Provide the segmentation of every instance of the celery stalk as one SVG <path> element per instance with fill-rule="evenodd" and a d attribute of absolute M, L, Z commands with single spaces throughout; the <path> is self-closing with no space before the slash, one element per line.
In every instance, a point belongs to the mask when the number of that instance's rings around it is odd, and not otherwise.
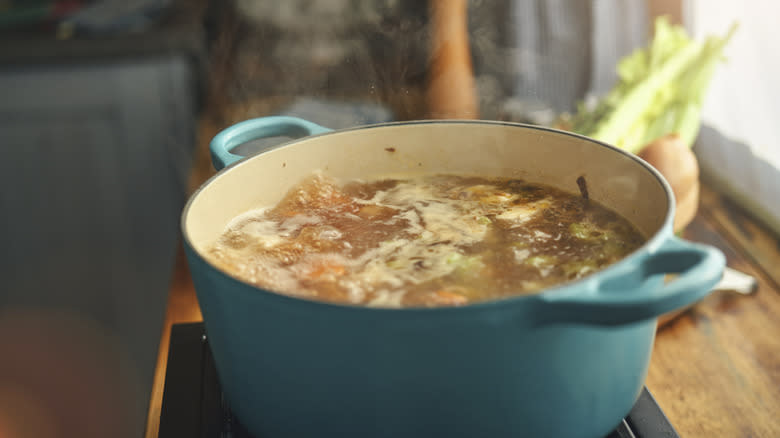
<path fill-rule="evenodd" d="M 722 58 L 723 49 L 736 30 L 736 23 L 724 37 L 711 36 L 703 43 L 691 40 L 682 27 L 671 25 L 663 16 L 655 21 L 655 36 L 648 47 L 636 51 L 620 60 L 618 67 L 619 82 L 590 110 L 580 103 L 576 114 L 571 117 L 570 130 L 606 142 L 635 153 L 645 145 L 664 135 L 672 133 L 678 134 L 687 145 L 692 146 L 699 129 L 701 108 L 706 91 L 715 69 Z"/>
<path fill-rule="evenodd" d="M 657 71 L 652 73 L 627 93 L 624 98 L 605 119 L 591 135 L 593 137 L 602 141 L 616 145 L 632 152 L 642 146 L 641 144 L 621 144 L 622 136 L 625 131 L 625 127 L 629 127 L 643 116 L 648 109 L 647 104 L 652 102 L 657 93 L 685 69 L 698 53 L 698 47 L 694 45 L 688 45 L 670 59 Z"/>

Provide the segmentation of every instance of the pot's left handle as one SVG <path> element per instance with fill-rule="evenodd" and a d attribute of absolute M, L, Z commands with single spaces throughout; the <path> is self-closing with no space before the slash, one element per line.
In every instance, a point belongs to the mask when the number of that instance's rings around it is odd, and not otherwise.
<path fill-rule="evenodd" d="M 324 133 L 332 130 L 303 119 L 285 116 L 272 116 L 268 117 L 257 118 L 244 121 L 231 126 L 218 133 L 211 141 L 210 148 L 213 165 L 218 171 L 245 157 L 232 153 L 231 150 L 244 143 L 257 139 L 281 136 L 286 136 L 295 138 Z"/>

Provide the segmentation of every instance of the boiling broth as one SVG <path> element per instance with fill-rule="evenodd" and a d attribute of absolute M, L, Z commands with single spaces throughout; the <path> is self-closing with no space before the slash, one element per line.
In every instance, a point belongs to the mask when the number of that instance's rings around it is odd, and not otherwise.
<path fill-rule="evenodd" d="M 338 181 L 317 173 L 291 189 L 277 205 L 250 211 L 234 219 L 207 254 L 211 262 L 237 278 L 271 291 L 299 297 L 337 303 L 381 307 L 421 307 L 454 306 L 532 293 L 567 281 L 576 280 L 612 264 L 642 245 L 645 239 L 634 226 L 614 212 L 583 196 L 566 193 L 553 187 L 517 179 L 446 175 L 432 175 L 364 181 Z"/>

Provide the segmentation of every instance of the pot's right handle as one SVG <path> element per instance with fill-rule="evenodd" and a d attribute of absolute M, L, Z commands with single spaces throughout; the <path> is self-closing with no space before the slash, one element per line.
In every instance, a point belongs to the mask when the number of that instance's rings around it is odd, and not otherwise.
<path fill-rule="evenodd" d="M 559 294 L 553 292 L 539 295 L 545 307 L 542 313 L 549 315 L 545 322 L 565 322 L 595 325 L 622 325 L 647 320 L 692 304 L 707 295 L 721 278 L 725 265 L 725 257 L 722 252 L 713 247 L 686 241 L 673 236 L 662 244 L 660 248 L 640 261 L 639 266 L 628 262 L 595 276 L 587 282 L 585 292 L 581 289 Z M 661 274 L 679 274 L 676 278 L 658 288 L 642 287 L 644 282 Z"/>
<path fill-rule="evenodd" d="M 232 149 L 244 143 L 257 139 L 280 136 L 287 136 L 296 138 L 323 133 L 331 130 L 303 119 L 285 116 L 272 116 L 247 120 L 228 127 L 216 135 L 210 143 L 210 148 L 213 164 L 217 171 L 244 158 L 243 156 L 232 153 Z"/>

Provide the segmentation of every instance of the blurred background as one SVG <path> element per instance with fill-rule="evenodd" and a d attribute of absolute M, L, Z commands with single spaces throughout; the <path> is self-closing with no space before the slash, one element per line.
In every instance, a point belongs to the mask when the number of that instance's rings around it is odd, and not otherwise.
<path fill-rule="evenodd" d="M 703 127 L 694 148 L 703 173 L 775 230 L 779 230 L 780 147 L 772 130 L 780 110 L 780 63 L 772 21 L 780 12 L 776 2 L 755 0 L 748 5 L 724 0 L 444 0 L 427 2 L 414 0 L 0 0 L 0 325 L 0 437 L 141 436 L 144 431 L 173 268 L 179 254 L 179 214 L 189 194 L 214 173 L 208 154 L 208 142 L 219 130 L 247 118 L 278 114 L 297 115 L 331 128 L 454 115 L 548 125 L 583 102 L 603 96 L 615 85 L 617 60 L 646 44 L 652 35 L 652 18 L 662 15 L 684 26 L 694 38 L 724 33 L 735 20 L 741 26 L 726 50 L 727 62 L 719 65 L 702 110 Z M 466 113 L 438 112 L 433 85 L 441 68 L 434 41 L 433 3 L 446 10 L 464 10 L 467 62 L 459 64 L 467 73 Z M 454 97 L 464 90 L 454 87 L 445 96 Z"/>

